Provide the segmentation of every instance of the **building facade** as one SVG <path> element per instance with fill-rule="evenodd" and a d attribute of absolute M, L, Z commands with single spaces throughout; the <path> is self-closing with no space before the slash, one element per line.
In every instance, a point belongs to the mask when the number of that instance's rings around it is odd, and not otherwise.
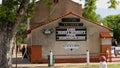
<path fill-rule="evenodd" d="M 73 2 L 70 0 L 59 0 L 59 2 L 55 5 L 57 5 L 68 3 L 64 5 L 64 7 L 61 5 L 61 7 L 59 8 L 54 9 L 54 13 L 49 16 L 49 14 L 48 15 L 44 15 L 45 14 L 50 13 L 45 9 L 41 10 L 39 9 L 40 5 L 37 6 L 36 12 L 32 19 L 31 18 L 30 26 L 31 26 L 29 30 L 28 29 L 27 39 L 27 43 L 29 47 L 29 51 L 30 57 L 31 62 L 47 62 L 47 59 L 50 51 L 52 50 L 52 51 L 55 56 L 55 62 L 86 62 L 86 55 L 83 54 L 86 54 L 86 50 L 87 50 L 91 53 L 96 53 L 96 57 L 92 57 L 92 54 L 90 60 L 91 62 L 95 62 L 99 61 L 98 58 L 99 58 L 101 54 L 106 55 L 106 49 L 109 49 L 109 53 L 111 53 L 111 41 L 112 37 L 109 33 L 113 30 L 109 28 L 96 23 L 90 20 L 83 17 L 82 16 L 82 10 L 83 10 L 80 5 L 78 7 L 78 4 Z M 44 16 L 48 16 L 48 18 L 49 19 L 44 20 L 46 17 Z M 46 12 L 42 15 L 42 13 L 39 12 Z M 73 7 L 75 7 L 75 9 L 70 8 Z M 45 7 L 40 7 L 43 8 Z M 72 6 L 70 5 L 72 4 Z M 53 7 L 55 7 L 54 5 Z M 78 9 L 79 8 L 81 9 Z M 66 11 L 63 11 L 64 10 Z M 81 11 L 78 11 L 79 10 Z M 38 22 L 40 23 L 37 23 Z"/>

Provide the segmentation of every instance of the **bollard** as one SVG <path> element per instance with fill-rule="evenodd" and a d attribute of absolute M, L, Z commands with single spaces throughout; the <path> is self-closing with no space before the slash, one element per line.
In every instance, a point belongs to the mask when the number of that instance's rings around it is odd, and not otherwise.
<path fill-rule="evenodd" d="M 90 62 L 90 60 L 89 51 L 87 49 L 87 56 L 86 54 L 87 58 L 87 64 L 91 63 Z"/>
<path fill-rule="evenodd" d="M 100 61 L 99 68 L 107 68 L 106 57 L 105 56 L 101 56 L 100 59 Z"/>
<path fill-rule="evenodd" d="M 48 64 L 49 68 L 50 66 L 54 66 L 54 56 L 52 52 L 52 50 L 51 50 L 49 55 L 48 56 Z"/>

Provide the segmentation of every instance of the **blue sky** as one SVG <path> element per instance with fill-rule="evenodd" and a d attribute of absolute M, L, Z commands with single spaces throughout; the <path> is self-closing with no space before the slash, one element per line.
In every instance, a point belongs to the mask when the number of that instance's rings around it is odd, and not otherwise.
<path fill-rule="evenodd" d="M 117 9 L 108 9 L 108 5 L 110 5 L 106 3 L 110 0 L 97 0 L 96 6 L 97 5 L 96 13 L 101 15 L 102 17 L 103 18 L 107 16 L 108 15 L 120 14 L 120 4 L 119 4 Z M 84 5 L 85 0 L 80 0 L 82 1 L 78 0 L 72 0 L 76 2 Z M 1 2 L 3 0 L 0 0 L 0 4 Z M 116 0 L 119 1 L 120 1 L 120 0 Z"/>
<path fill-rule="evenodd" d="M 108 8 L 109 4 L 106 3 L 110 0 L 98 0 L 97 2 L 97 6 L 96 13 L 100 14 L 100 16 L 101 14 L 103 18 L 108 15 L 111 15 L 120 14 L 120 4 L 118 5 L 116 9 L 112 9 Z M 120 1 L 120 0 L 116 0 L 119 1 Z"/>

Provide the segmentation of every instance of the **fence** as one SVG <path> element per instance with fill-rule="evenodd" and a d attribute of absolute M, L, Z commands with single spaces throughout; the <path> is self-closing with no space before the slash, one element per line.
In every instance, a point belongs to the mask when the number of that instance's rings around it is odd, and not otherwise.
<path fill-rule="evenodd" d="M 112 62 L 120 62 L 120 55 L 116 56 L 107 57 L 112 59 Z"/>
<path fill-rule="evenodd" d="M 106 57 L 106 53 L 87 53 L 86 51 L 86 54 L 60 54 L 54 55 L 55 57 L 56 62 L 59 63 L 57 62 L 62 62 L 62 63 L 66 61 L 67 62 L 68 61 L 70 63 L 76 63 L 76 62 L 80 63 L 84 63 L 95 62 L 99 62 L 99 59 L 101 55 L 105 55 Z M 56 59 L 58 58 L 62 58 L 60 57 L 65 58 L 63 59 Z M 69 58 L 71 59 L 65 59 L 66 58 L 65 57 Z M 71 56 L 72 58 L 70 58 Z"/>
<path fill-rule="evenodd" d="M 89 56 L 90 60 L 90 61 L 95 62 L 99 62 L 99 57 L 103 55 L 104 56 L 107 58 L 107 62 L 120 62 L 120 55 L 114 56 L 109 56 L 109 57 L 106 55 L 110 55 L 112 54 L 100 53 L 91 53 L 89 54 L 90 58 Z M 72 56 L 85 57 L 88 55 L 86 54 L 63 54 L 59 55 L 54 55 L 58 57 L 59 56 L 60 57 L 61 56 L 65 57 L 66 56 Z M 87 62 L 85 60 L 87 59 L 85 58 L 84 57 L 84 62 Z M 81 61 L 83 61 L 82 59 Z"/>
<path fill-rule="evenodd" d="M 102 66 L 102 67 L 100 67 L 100 68 L 111 68 L 111 66 L 109 66 L 107 67 L 107 63 L 106 63 L 106 60 L 105 57 L 107 57 L 109 59 L 110 57 L 108 57 L 108 54 L 105 53 L 89 53 L 89 51 L 87 50 L 86 54 L 62 54 L 62 55 L 54 55 L 54 56 L 64 56 L 65 57 L 65 56 L 80 56 L 81 57 L 81 56 L 84 56 L 85 57 L 86 56 L 85 60 L 86 59 L 86 64 L 84 63 L 84 64 L 82 64 L 82 65 L 80 64 L 80 65 L 65 65 L 65 66 L 61 66 L 62 68 L 99 68 L 99 66 Z M 91 58 L 96 58 L 96 57 L 99 58 L 101 55 L 105 55 L 104 57 L 102 57 L 104 60 L 100 60 L 101 62 L 100 64 L 99 63 L 97 64 L 94 63 L 94 64 L 90 64 L 90 60 Z M 56 66 L 55 68 L 57 68 Z M 74 60 L 71 60 L 74 61 Z M 99 59 L 98 60 L 99 60 Z M 104 62 L 103 62 L 104 61 Z M 106 66 L 105 65 L 106 65 Z M 58 68 L 59 68 L 59 67 Z"/>

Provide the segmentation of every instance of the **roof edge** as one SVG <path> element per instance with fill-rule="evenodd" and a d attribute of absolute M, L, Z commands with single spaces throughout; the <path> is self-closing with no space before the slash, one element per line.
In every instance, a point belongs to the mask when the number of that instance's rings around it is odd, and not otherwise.
<path fill-rule="evenodd" d="M 72 14 L 83 19 L 88 21 L 92 23 L 102 27 L 108 29 L 110 31 L 112 31 L 112 29 L 106 26 L 102 25 L 101 25 L 93 21 L 82 16 L 78 14 L 72 12 L 69 12 L 65 13 L 65 14 L 53 19 L 43 22 L 37 25 L 30 29 L 29 30 L 31 31 L 42 26 L 50 23 L 54 21 L 64 17 L 65 16 L 70 15 L 68 14 Z M 31 32 L 30 31 L 30 33 L 31 33 Z M 29 34 L 29 33 L 28 32 L 28 34 Z"/>

